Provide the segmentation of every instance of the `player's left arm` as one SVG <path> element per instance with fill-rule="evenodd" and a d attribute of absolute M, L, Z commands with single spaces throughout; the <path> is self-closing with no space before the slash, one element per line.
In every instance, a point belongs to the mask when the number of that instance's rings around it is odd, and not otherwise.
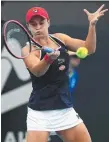
<path fill-rule="evenodd" d="M 83 40 L 72 38 L 69 36 L 65 34 L 59 33 L 57 33 L 57 35 L 63 42 L 64 40 L 64 42 L 69 49 L 69 50 L 74 51 L 75 51 L 80 47 L 86 47 L 88 49 L 88 53 L 91 54 L 95 52 L 96 50 L 96 24 L 99 18 L 103 16 L 106 11 L 108 11 L 108 9 L 105 9 L 103 10 L 104 5 L 102 5 L 97 11 L 93 13 L 88 13 L 90 12 L 85 9 L 84 10 L 85 13 L 87 14 L 89 22 L 89 28 L 87 36 L 85 40 Z"/>

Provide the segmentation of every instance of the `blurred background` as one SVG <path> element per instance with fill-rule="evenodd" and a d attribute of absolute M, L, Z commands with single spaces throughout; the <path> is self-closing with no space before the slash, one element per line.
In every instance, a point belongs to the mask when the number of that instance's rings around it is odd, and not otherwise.
<path fill-rule="evenodd" d="M 87 127 L 92 138 L 92 142 L 109 142 L 109 12 L 107 12 L 104 17 L 101 18 L 97 24 L 96 30 L 97 32 L 97 48 L 96 53 L 90 56 L 86 59 L 81 61 L 81 63 L 77 71 L 79 75 L 79 81 L 75 91 L 73 95 L 74 97 L 74 106 L 77 112 L 79 113 Z M 1 95 L 2 93 L 1 101 L 1 105 L 2 121 L 1 125 L 2 133 L 1 132 L 2 137 L 1 142 L 23 142 L 25 138 L 26 130 L 26 119 L 27 107 L 26 105 L 32 89 L 31 84 L 31 80 L 29 75 L 22 60 L 18 60 L 14 58 L 9 54 L 5 48 L 3 41 L 3 37 L 1 35 L 1 49 L 2 47 L 1 56 L 2 56 L 1 63 Z M 59 32 L 65 33 L 75 38 L 85 39 L 87 35 L 88 29 L 88 22 L 87 17 L 83 10 L 85 8 L 91 12 L 95 11 L 104 3 L 109 10 L 109 2 L 72 2 L 74 1 L 64 2 L 35 2 L 37 1 L 26 2 L 18 1 L 20 2 L 8 1 L 1 1 L 1 22 L 3 27 L 4 22 L 8 20 L 13 19 L 20 21 L 21 23 L 25 25 L 25 15 L 28 9 L 34 6 L 39 6 L 43 7 L 48 11 L 51 21 L 50 33 Z M 51 134 L 48 140 L 50 142 L 62 142 L 55 133 L 51 133 Z"/>

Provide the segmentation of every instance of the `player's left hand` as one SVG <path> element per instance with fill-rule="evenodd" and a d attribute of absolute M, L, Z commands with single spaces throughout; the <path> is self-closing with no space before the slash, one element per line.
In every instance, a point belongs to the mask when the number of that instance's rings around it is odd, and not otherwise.
<path fill-rule="evenodd" d="M 99 8 L 98 9 L 96 12 L 92 13 L 91 14 L 88 10 L 84 9 L 84 12 L 87 14 L 89 22 L 91 25 L 96 25 L 97 22 L 100 17 L 104 16 L 104 13 L 108 11 L 108 9 L 104 9 L 103 11 L 103 9 L 105 5 L 104 4 Z"/>

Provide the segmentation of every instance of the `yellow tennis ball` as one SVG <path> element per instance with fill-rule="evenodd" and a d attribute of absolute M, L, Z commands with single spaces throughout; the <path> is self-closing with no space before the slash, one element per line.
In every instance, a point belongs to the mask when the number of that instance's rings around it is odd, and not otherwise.
<path fill-rule="evenodd" d="M 76 55 L 80 58 L 82 58 L 82 59 L 87 57 L 88 55 L 88 49 L 85 47 L 81 47 L 77 49 L 79 50 L 76 51 Z"/>

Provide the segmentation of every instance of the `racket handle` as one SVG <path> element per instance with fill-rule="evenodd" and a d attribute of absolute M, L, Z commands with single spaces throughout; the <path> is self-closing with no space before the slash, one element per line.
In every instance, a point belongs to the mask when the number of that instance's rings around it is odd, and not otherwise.
<path fill-rule="evenodd" d="M 47 52 L 45 53 L 50 53 L 54 51 L 53 49 L 47 47 L 43 47 L 43 51 Z"/>

